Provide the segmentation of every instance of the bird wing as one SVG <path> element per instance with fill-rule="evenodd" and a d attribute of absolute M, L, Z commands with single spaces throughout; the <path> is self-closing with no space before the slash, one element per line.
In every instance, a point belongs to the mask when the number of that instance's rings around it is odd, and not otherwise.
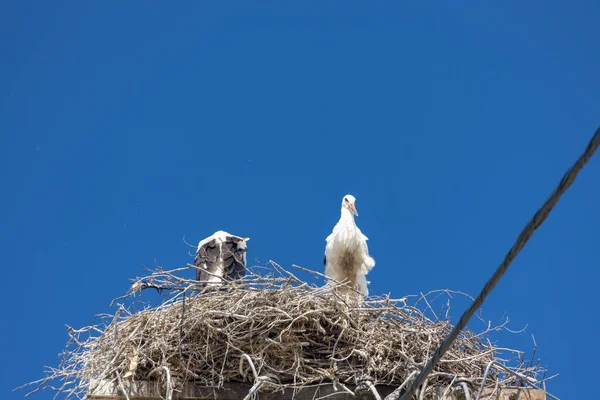
<path fill-rule="evenodd" d="M 245 254 L 247 249 L 244 242 L 248 239 L 235 236 L 227 236 L 222 244 L 225 275 L 229 280 L 237 280 L 242 278 L 245 276 L 246 262 Z"/>
<path fill-rule="evenodd" d="M 373 267 L 374 267 L 375 263 L 374 259 L 369 255 L 368 245 L 367 244 L 368 238 L 364 234 L 360 233 L 361 237 L 361 252 L 364 256 L 364 261 L 361 267 L 361 271 L 364 275 L 368 274 Z"/>
<path fill-rule="evenodd" d="M 207 279 L 209 275 L 203 272 L 206 271 L 214 273 L 214 265 L 218 262 L 220 255 L 220 250 L 216 238 L 201 244 L 198 248 L 194 262 L 194 266 L 200 267 L 196 272 L 196 279 L 202 281 Z"/>

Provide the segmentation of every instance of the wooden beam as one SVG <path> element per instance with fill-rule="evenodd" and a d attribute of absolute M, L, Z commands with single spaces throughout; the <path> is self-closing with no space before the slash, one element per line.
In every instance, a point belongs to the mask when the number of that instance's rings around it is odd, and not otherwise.
<path fill-rule="evenodd" d="M 173 400 L 242 400 L 248 393 L 252 385 L 237 383 L 226 383 L 223 388 L 212 388 L 193 383 L 187 383 L 181 392 L 173 392 Z M 259 398 L 267 400 L 291 400 L 293 395 L 294 400 L 313 400 L 326 395 L 328 399 L 339 400 L 370 400 L 374 398 L 370 392 L 360 393 L 355 397 L 342 390 L 336 392 L 331 384 L 327 384 L 318 387 L 304 388 L 294 394 L 292 388 L 273 393 L 261 392 Z M 123 383 L 130 400 L 160 400 L 165 398 L 165 391 L 164 384 L 152 381 L 138 381 L 134 382 L 127 380 Z M 483 400 L 546 400 L 546 393 L 541 390 L 525 388 L 506 388 L 497 390 L 491 398 L 493 389 L 485 389 L 481 398 Z M 92 380 L 90 388 L 95 389 L 86 397 L 92 400 L 126 400 L 118 382 L 106 380 L 98 381 Z M 397 386 L 378 385 L 377 389 L 382 399 L 394 390 Z M 462 392 L 458 391 L 454 394 L 448 395 L 447 400 L 463 400 Z M 357 388 L 353 385 L 346 385 L 352 392 Z"/>

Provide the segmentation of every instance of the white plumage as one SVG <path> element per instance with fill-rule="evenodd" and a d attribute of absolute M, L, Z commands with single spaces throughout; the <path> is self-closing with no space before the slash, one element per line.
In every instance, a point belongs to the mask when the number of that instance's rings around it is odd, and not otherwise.
<path fill-rule="evenodd" d="M 341 216 L 338 222 L 333 229 L 332 233 L 326 238 L 325 259 L 325 274 L 329 277 L 344 283 L 357 290 L 364 296 L 368 296 L 368 292 L 366 276 L 375 265 L 374 259 L 369 255 L 367 243 L 368 238 L 364 235 L 355 223 L 355 216 L 358 216 L 356 208 L 354 195 L 345 195 L 342 201 Z"/>
<path fill-rule="evenodd" d="M 248 238 L 236 236 L 224 231 L 217 231 L 212 235 L 204 239 L 199 242 L 194 263 L 197 268 L 196 279 L 208 286 L 217 286 L 221 284 L 223 280 L 237 280 L 245 277 L 247 244 Z"/>

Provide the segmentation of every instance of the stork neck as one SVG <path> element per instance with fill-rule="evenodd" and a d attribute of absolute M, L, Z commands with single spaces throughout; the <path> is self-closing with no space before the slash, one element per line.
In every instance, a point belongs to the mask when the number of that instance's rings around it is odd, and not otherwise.
<path fill-rule="evenodd" d="M 354 215 L 351 211 L 344 207 L 342 207 L 341 212 L 341 220 L 347 221 L 353 223 L 354 223 Z"/>

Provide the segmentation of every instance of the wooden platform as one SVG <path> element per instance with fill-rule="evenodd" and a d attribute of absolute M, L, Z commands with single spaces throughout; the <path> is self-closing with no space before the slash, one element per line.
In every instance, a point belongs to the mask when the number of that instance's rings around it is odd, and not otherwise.
<path fill-rule="evenodd" d="M 215 389 L 191 383 L 185 386 L 183 392 L 173 392 L 173 400 L 203 400 L 207 399 L 224 400 L 242 400 L 249 392 L 251 385 L 234 383 L 226 384 L 224 388 Z M 344 400 L 360 400 L 375 399 L 370 392 L 361 393 L 357 396 L 353 396 L 343 391 L 334 391 L 333 385 L 324 385 L 317 388 L 307 388 L 295 393 L 293 397 L 298 400 L 314 400 L 327 395 L 327 399 Z M 143 381 L 132 382 L 126 380 L 123 384 L 128 394 L 130 400 L 160 400 L 165 398 L 165 388 L 155 382 Z M 546 395 L 544 391 L 535 389 L 515 388 L 499 390 L 494 396 L 490 398 L 491 389 L 486 389 L 481 399 L 490 400 L 546 400 Z M 104 381 L 92 381 L 90 387 L 96 389 L 87 395 L 90 400 L 126 400 L 118 382 Z M 258 399 L 277 400 L 288 400 L 292 399 L 293 390 L 289 389 L 282 392 L 272 393 L 259 393 Z M 397 386 L 376 386 L 379 393 L 383 399 L 394 390 Z M 455 396 L 451 395 L 446 398 L 449 400 L 465 400 L 460 390 Z M 352 385 L 346 385 L 350 390 L 354 391 L 356 387 Z M 474 400 L 476 393 L 472 393 L 470 397 Z"/>

